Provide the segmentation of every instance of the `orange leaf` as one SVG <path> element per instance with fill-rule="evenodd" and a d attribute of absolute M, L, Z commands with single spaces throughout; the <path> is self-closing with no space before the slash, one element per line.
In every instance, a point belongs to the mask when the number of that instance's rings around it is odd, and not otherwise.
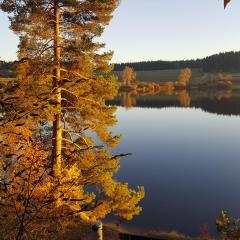
<path fill-rule="evenodd" d="M 231 0 L 224 0 L 224 8 L 226 8 L 226 7 Z"/>

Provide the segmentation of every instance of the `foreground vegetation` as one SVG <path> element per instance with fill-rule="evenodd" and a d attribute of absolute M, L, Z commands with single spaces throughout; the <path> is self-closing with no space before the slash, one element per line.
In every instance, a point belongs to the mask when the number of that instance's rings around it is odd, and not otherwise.
<path fill-rule="evenodd" d="M 11 22 L 11 27 L 20 37 L 18 60 L 15 64 L 16 80 L 4 79 L 1 83 L 2 90 L 0 94 L 0 221 L 1 238 L 6 239 L 58 239 L 70 232 L 74 224 L 73 217 L 75 221 L 92 223 L 105 218 L 110 213 L 128 220 L 142 211 L 139 202 L 144 196 L 144 187 L 139 187 L 135 190 L 130 188 L 127 183 L 118 182 L 113 176 L 118 172 L 120 159 L 125 154 L 113 155 L 110 151 L 120 142 L 120 136 L 113 135 L 108 129 L 116 124 L 114 113 L 117 108 L 105 105 L 105 100 L 113 98 L 117 93 L 118 88 L 117 79 L 111 72 L 113 67 L 109 62 L 112 56 L 111 52 L 98 53 L 104 44 L 96 42 L 95 38 L 100 36 L 111 19 L 113 12 L 119 4 L 118 0 L 84 1 L 17 1 L 5 0 L 0 2 L 1 9 L 9 14 Z M 101 143 L 97 143 L 93 135 L 97 136 Z"/>

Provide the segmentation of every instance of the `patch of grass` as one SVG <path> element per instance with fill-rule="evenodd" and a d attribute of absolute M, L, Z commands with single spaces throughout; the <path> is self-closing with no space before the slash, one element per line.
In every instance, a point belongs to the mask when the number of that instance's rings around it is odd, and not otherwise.
<path fill-rule="evenodd" d="M 230 73 L 225 73 L 231 75 L 233 79 L 233 80 L 240 81 L 240 73 L 234 73 L 228 72 Z"/>
<path fill-rule="evenodd" d="M 140 82 L 160 82 L 177 81 L 180 73 L 181 69 L 171 69 L 167 70 L 163 70 L 143 71 L 136 71 L 137 75 L 137 79 L 136 80 Z M 224 72 L 221 74 L 227 75 L 231 75 L 232 77 L 233 85 L 237 85 L 233 87 L 240 88 L 240 73 L 232 72 Z M 203 75 L 208 74 L 197 68 L 195 69 L 191 69 L 192 71 L 192 75 L 191 79 L 197 78 L 201 78 Z M 122 72 L 120 71 L 116 71 L 115 74 L 119 77 L 119 81 L 121 81 Z"/>
<path fill-rule="evenodd" d="M 177 81 L 180 73 L 181 69 L 171 69 L 167 70 L 162 70 L 144 71 L 136 71 L 137 76 L 136 79 L 137 81 L 144 82 L 162 82 Z M 193 78 L 194 77 L 201 76 L 203 73 L 201 69 L 192 69 Z M 114 72 L 118 75 L 120 82 L 121 80 L 121 78 L 122 72 L 118 71 L 116 72 Z"/>
<path fill-rule="evenodd" d="M 203 238 L 193 238 L 177 232 L 177 231 L 166 232 L 162 231 L 163 232 L 159 231 L 152 231 L 147 234 L 148 237 L 153 237 L 166 240 L 205 240 L 203 239 L 207 240 L 211 240 L 211 239 L 214 240 L 211 238 L 212 239 L 208 238 L 210 239 Z"/>
<path fill-rule="evenodd" d="M 16 80 L 16 78 L 0 78 L 0 83 L 6 83 L 7 82 Z"/>

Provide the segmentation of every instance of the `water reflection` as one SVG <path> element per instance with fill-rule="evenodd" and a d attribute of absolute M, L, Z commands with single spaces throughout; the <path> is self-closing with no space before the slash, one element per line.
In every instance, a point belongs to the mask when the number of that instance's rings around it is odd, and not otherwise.
<path fill-rule="evenodd" d="M 240 138 L 240 96 L 238 92 L 229 90 L 212 90 L 206 91 L 193 90 L 189 91 L 180 91 L 170 94 L 161 94 L 149 96 L 137 96 L 131 93 L 122 93 L 112 102 L 119 105 L 117 116 L 119 124 L 114 131 L 123 133 L 123 140 L 116 152 L 130 152 L 134 154 L 122 162 L 118 178 L 129 182 L 130 186 L 144 185 L 146 192 L 146 197 L 143 201 L 143 213 L 127 226 L 149 230 L 176 230 L 194 236 L 199 236 L 202 227 L 208 225 L 212 234 L 216 234 L 215 220 L 223 209 L 228 211 L 232 217 L 237 217 L 240 210 L 239 206 L 240 194 L 236 187 L 240 180 L 239 170 L 240 166 L 239 158 L 240 152 L 239 146 Z"/>
<path fill-rule="evenodd" d="M 191 103 L 191 98 L 187 91 L 188 90 L 182 90 L 178 92 L 178 99 L 181 106 L 185 107 L 189 107 Z"/>
<path fill-rule="evenodd" d="M 136 106 L 138 106 L 137 99 L 139 99 L 139 97 L 152 96 L 158 96 L 155 94 L 150 95 L 142 94 L 136 94 L 132 92 L 123 92 L 118 95 L 121 97 L 121 106 L 123 106 L 128 109 L 129 108 Z M 166 91 L 164 94 L 167 96 L 177 96 L 180 104 L 180 106 L 187 107 L 189 107 L 191 102 L 191 98 L 187 90 L 179 90 L 175 91 L 171 90 L 170 91 Z"/>
<path fill-rule="evenodd" d="M 234 91 L 230 89 L 217 90 L 213 89 L 207 90 L 202 90 L 196 89 L 188 90 L 184 89 L 175 91 L 171 90 L 156 94 L 141 94 L 133 92 L 123 92 L 119 93 L 118 97 L 107 103 L 125 107 L 128 109 L 133 107 L 154 108 L 179 107 L 186 107 L 199 108 L 205 111 L 222 115 L 240 115 L 240 108 L 239 103 L 240 99 L 240 95 L 238 91 Z"/>

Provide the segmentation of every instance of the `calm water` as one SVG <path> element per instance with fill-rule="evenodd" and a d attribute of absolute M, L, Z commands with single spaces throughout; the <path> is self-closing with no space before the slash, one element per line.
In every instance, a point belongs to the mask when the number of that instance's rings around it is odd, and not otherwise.
<path fill-rule="evenodd" d="M 143 97 L 135 99 L 134 106 L 130 108 L 118 107 L 117 114 L 118 124 L 113 131 L 124 134 L 122 140 L 115 152 L 120 153 L 126 153 L 130 152 L 134 155 L 122 159 L 118 179 L 129 183 L 132 188 L 142 184 L 145 188 L 146 196 L 141 203 L 143 210 L 140 216 L 135 217 L 133 221 L 124 224 L 131 227 L 149 230 L 176 230 L 194 236 L 200 235 L 200 229 L 203 225 L 207 224 L 214 235 L 215 229 L 214 223 L 221 210 L 227 210 L 233 216 L 240 216 L 240 193 L 239 189 L 240 177 L 240 98 L 233 96 L 218 98 L 201 97 L 193 99 L 187 108 L 182 107 L 178 100 L 168 96 L 163 97 Z M 114 102 L 120 104 L 120 98 Z"/>

